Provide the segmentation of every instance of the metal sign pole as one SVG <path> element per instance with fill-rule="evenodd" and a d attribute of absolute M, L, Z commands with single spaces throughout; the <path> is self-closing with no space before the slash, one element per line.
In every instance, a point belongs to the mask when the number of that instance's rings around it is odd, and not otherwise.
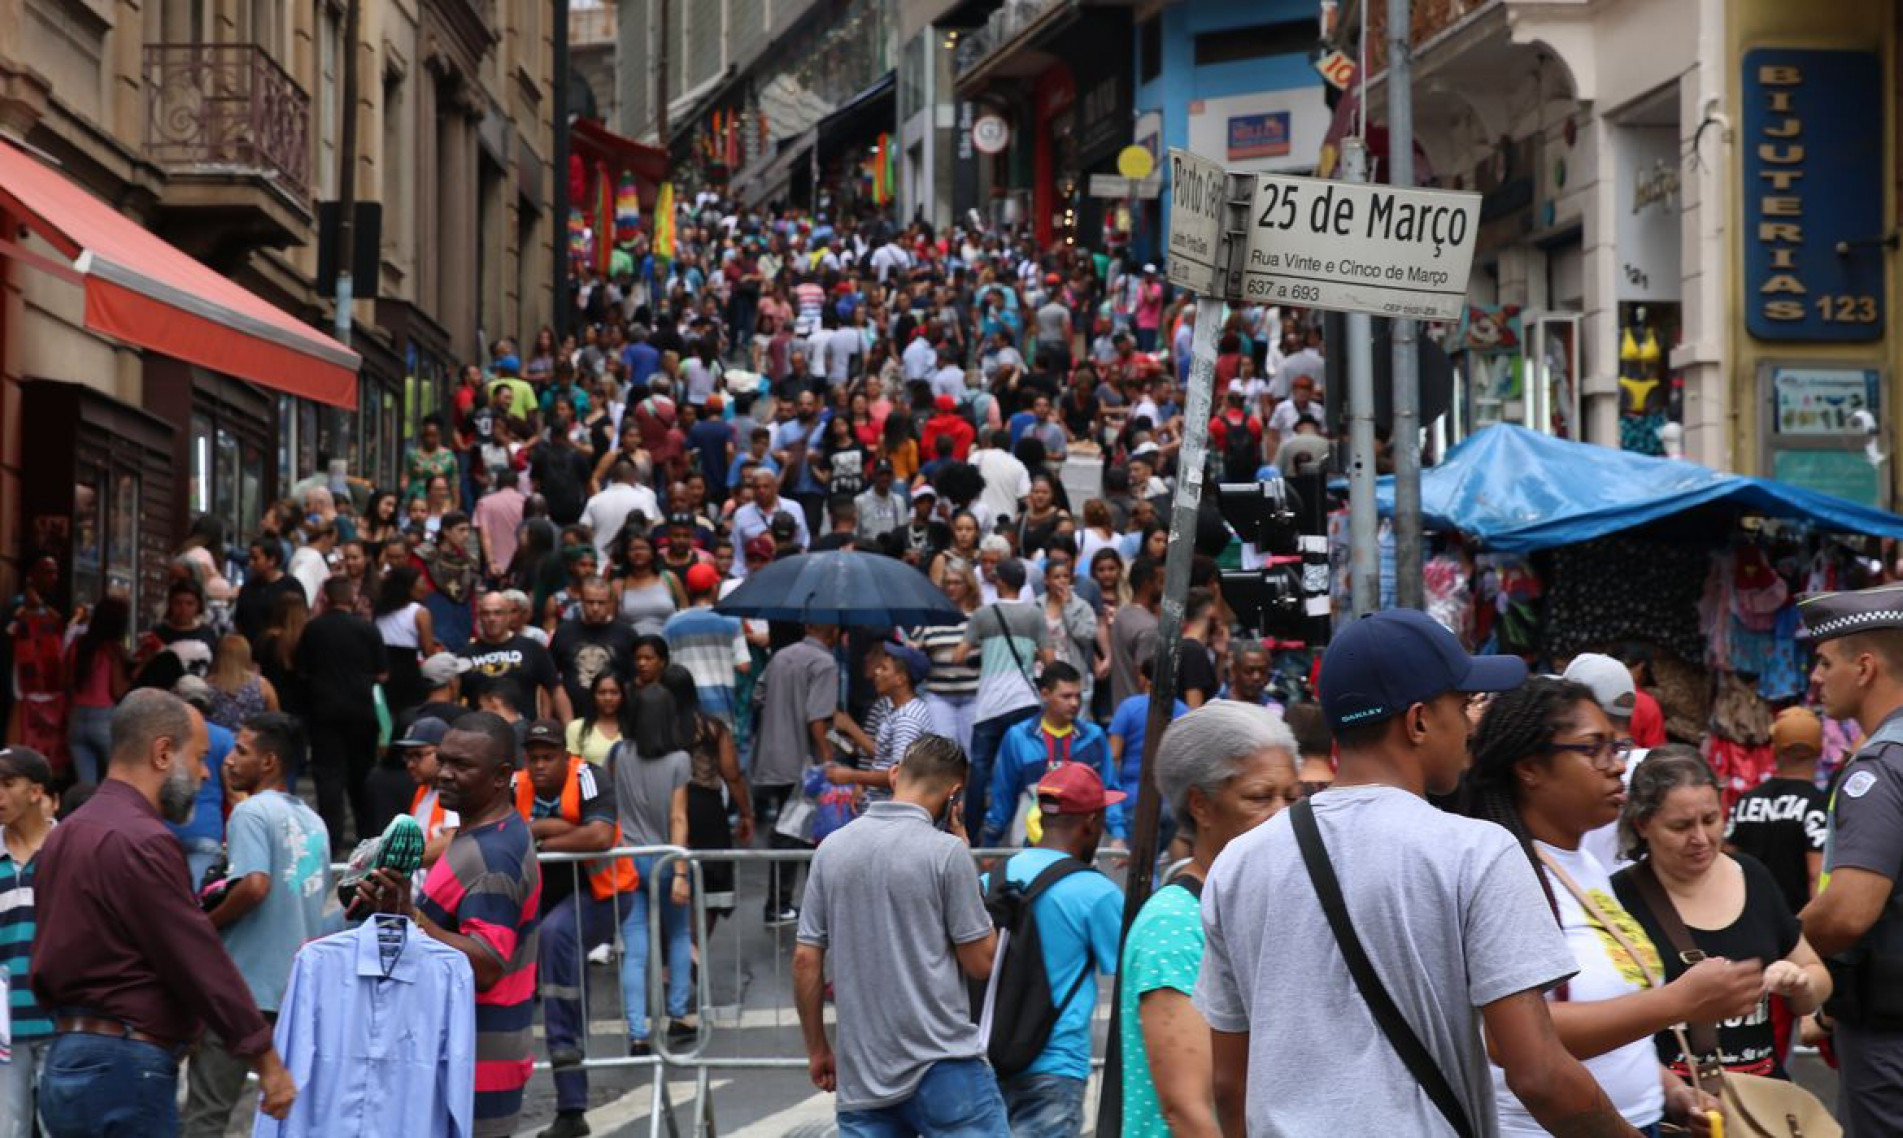
<path fill-rule="evenodd" d="M 1378 522 L 1375 497 L 1376 449 L 1371 317 L 1364 312 L 1350 311 L 1345 318 L 1347 331 L 1350 505 L 1350 586 L 1354 616 L 1360 617 L 1379 608 Z M 1343 140 L 1343 169 L 1347 183 L 1364 183 L 1367 179 L 1367 153 L 1362 139 L 1351 137 Z"/>
<path fill-rule="evenodd" d="M 1394 458 L 1394 511 L 1396 602 L 1400 607 L 1424 608 L 1423 543 L 1420 486 L 1420 386 L 1416 321 L 1408 317 L 1392 320 L 1392 442 Z M 1411 189 L 1414 183 L 1411 54 L 1411 0 L 1387 0 L 1390 185 Z"/>
<path fill-rule="evenodd" d="M 1159 743 L 1173 716 L 1182 632 L 1207 460 L 1217 349 L 1225 302 L 1221 297 L 1198 295 L 1185 409 L 1183 441 L 1178 454 L 1176 491 L 1173 503 L 1139 784 L 1131 836 L 1120 944 L 1151 892 L 1157 848 L 1161 801 L 1153 770 Z M 1246 218 L 1247 182 L 1238 177 L 1223 177 L 1222 237 L 1215 260 L 1220 288 L 1233 291 L 1239 280 L 1234 260 Z M 1120 1134 L 1121 1090 L 1120 1016 L 1135 1010 L 1122 1007 L 1119 985 L 1114 992 L 1098 1115 L 1098 1134 Z"/>

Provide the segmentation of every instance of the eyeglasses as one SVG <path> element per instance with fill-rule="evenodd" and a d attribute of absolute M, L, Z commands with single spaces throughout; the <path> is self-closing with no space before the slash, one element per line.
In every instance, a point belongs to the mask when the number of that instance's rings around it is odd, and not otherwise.
<path fill-rule="evenodd" d="M 1549 750 L 1572 752 L 1585 756 L 1592 766 L 1601 770 L 1617 770 L 1625 765 L 1634 747 L 1630 739 L 1607 739 L 1594 743 L 1554 743 L 1549 745 Z"/>

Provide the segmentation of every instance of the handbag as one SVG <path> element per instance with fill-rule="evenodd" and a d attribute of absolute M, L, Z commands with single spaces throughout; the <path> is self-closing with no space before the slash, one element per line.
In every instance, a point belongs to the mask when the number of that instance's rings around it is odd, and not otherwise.
<path fill-rule="evenodd" d="M 1460 1138 L 1471 1138 L 1476 1133 L 1465 1108 L 1437 1063 L 1403 1016 L 1379 978 L 1358 937 L 1313 815 L 1312 801 L 1304 797 L 1289 808 L 1290 817 L 1305 866 L 1348 970 L 1376 1023 L 1418 1084 Z M 1191 891 L 1200 898 L 1200 889 Z"/>
<path fill-rule="evenodd" d="M 1841 1138 L 1843 1130 L 1828 1110 L 1813 1094 L 1790 1081 L 1727 1071 L 1717 1062 L 1718 1048 L 1715 1024 L 1696 1023 L 1671 1027 L 1691 1075 L 1692 1085 L 1720 1100 L 1733 1131 L 1755 1138 Z M 1680 957 L 1697 950 L 1683 922 L 1647 861 L 1636 864 L 1632 877 L 1640 895 Z M 1661 985 L 1632 943 L 1562 868 L 1541 851 L 1540 859 L 1596 923 L 1618 941 L 1641 972 L 1648 988 Z"/>

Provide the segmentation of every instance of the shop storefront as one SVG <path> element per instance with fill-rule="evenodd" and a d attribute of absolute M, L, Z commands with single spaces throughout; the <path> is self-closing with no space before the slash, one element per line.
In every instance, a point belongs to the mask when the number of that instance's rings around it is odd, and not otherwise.
<path fill-rule="evenodd" d="M 316 448 L 326 447 L 319 407 L 354 409 L 361 397 L 358 356 L 177 249 L 24 150 L 0 142 L 0 225 L 19 240 L 0 241 L 0 268 L 9 283 L 0 317 L 0 500 L 20 504 L 7 524 L 4 554 L 19 559 L 51 555 L 62 569 L 58 606 L 93 602 L 102 588 L 127 589 L 145 614 L 161 599 L 164 569 L 193 511 L 207 509 L 241 532 L 250 529 L 278 487 L 274 462 L 286 413 L 280 395 L 302 404 L 288 416 L 301 427 L 308 406 Z M 16 405 L 18 420 L 3 418 Z"/>

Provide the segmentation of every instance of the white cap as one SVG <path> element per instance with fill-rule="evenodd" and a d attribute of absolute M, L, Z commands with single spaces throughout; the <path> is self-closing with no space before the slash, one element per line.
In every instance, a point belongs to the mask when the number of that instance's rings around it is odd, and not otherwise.
<path fill-rule="evenodd" d="M 1595 700 L 1608 715 L 1619 720 L 1630 719 L 1635 705 L 1635 686 L 1627 666 L 1613 657 L 1596 653 L 1583 653 L 1574 657 L 1563 673 L 1563 679 L 1584 685 L 1592 691 Z"/>

